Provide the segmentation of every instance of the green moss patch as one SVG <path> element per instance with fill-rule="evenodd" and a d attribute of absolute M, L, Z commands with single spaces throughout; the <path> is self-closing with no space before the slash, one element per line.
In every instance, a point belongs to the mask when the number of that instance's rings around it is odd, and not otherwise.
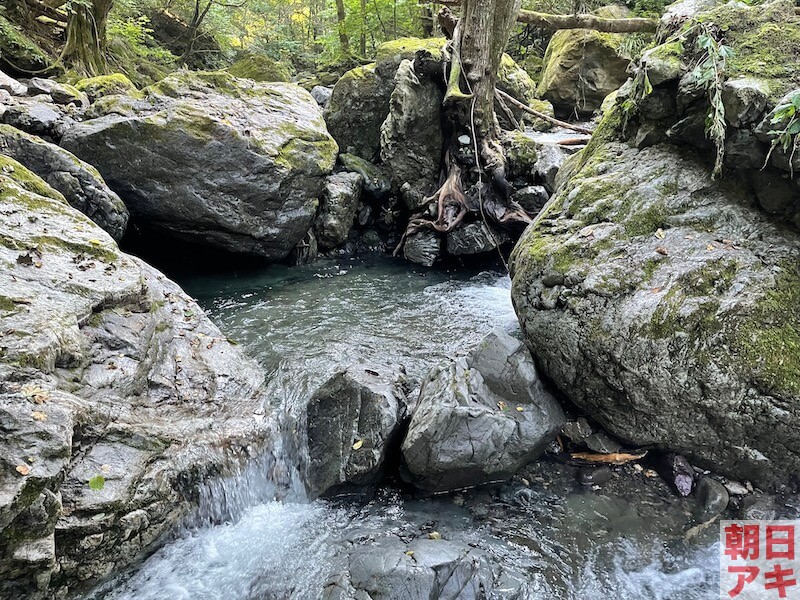
<path fill-rule="evenodd" d="M 285 66 L 269 57 L 262 55 L 249 55 L 234 63 L 227 71 L 236 77 L 251 79 L 255 81 L 264 82 L 289 82 L 291 78 L 289 71 Z"/>
<path fill-rule="evenodd" d="M 100 76 L 81 80 L 77 82 L 75 86 L 77 90 L 84 92 L 92 102 L 98 99 L 106 96 L 119 94 L 132 95 L 138 94 L 138 90 L 128 77 L 120 73 Z"/>

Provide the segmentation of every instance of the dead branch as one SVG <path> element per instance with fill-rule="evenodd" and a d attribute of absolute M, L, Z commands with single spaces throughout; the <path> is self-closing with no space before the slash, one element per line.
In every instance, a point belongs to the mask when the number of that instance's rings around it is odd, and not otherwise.
<path fill-rule="evenodd" d="M 605 18 L 590 14 L 561 15 L 524 10 L 520 10 L 515 19 L 520 22 L 551 30 L 574 29 L 589 29 L 602 32 L 615 33 L 656 32 L 659 23 L 659 19 L 643 18 L 623 18 L 617 19 Z M 461 0 L 437 0 L 440 4 L 457 6 L 461 4 Z"/>
<path fill-rule="evenodd" d="M 531 108 L 528 106 L 517 100 L 502 90 L 496 89 L 497 94 L 505 100 L 520 109 L 555 125 L 582 133 L 590 135 L 593 133 L 591 130 L 556 119 L 546 114 Z"/>

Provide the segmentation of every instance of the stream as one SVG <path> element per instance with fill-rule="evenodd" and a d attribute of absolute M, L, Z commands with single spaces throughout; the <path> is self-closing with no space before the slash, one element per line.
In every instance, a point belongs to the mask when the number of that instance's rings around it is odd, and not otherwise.
<path fill-rule="evenodd" d="M 576 484 L 574 467 L 543 458 L 512 482 L 431 499 L 415 498 L 406 490 L 387 487 L 368 500 L 345 498 L 308 502 L 300 485 L 283 501 L 270 501 L 270 482 L 262 475 L 247 480 L 259 489 L 248 492 L 236 517 L 222 523 L 183 529 L 139 566 L 88 594 L 90 600 L 241 600 L 321 598 L 326 585 L 347 568 L 349 556 L 359 552 L 376 552 L 438 532 L 444 540 L 461 542 L 483 551 L 497 574 L 494 597 L 530 599 L 704 599 L 718 596 L 718 529 L 715 525 L 686 540 L 694 501 L 675 498 L 661 481 L 628 466 L 616 470 L 614 479 L 602 488 L 588 489 Z M 518 325 L 511 303 L 509 278 L 497 272 L 413 271 L 405 264 L 378 257 L 366 260 L 323 261 L 297 268 L 271 267 L 223 275 L 173 274 L 186 291 L 196 298 L 227 336 L 241 343 L 268 371 L 274 408 L 288 419 L 298 416 L 311 392 L 339 366 L 371 361 L 403 364 L 413 385 L 438 362 L 463 353 L 495 327 L 517 335 Z M 206 487 L 202 504 L 212 507 L 234 482 L 219 481 Z M 397 589 L 371 598 L 402 598 Z"/>

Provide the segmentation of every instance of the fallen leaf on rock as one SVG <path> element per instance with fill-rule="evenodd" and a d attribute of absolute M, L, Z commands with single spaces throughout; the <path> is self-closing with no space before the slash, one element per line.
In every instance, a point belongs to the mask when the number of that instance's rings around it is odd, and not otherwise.
<path fill-rule="evenodd" d="M 352 447 L 354 450 L 358 450 L 363 446 L 364 442 L 364 440 L 362 439 L 355 442 Z"/>
<path fill-rule="evenodd" d="M 88 483 L 90 489 L 94 491 L 99 491 L 103 489 L 105 484 L 105 478 L 100 475 L 96 475 L 90 479 Z"/>
<path fill-rule="evenodd" d="M 406 555 L 411 557 L 412 556 L 414 555 L 414 551 L 412 550 L 410 550 L 405 552 Z"/>
<path fill-rule="evenodd" d="M 21 388 L 22 394 L 29 400 L 37 404 L 41 404 L 45 402 L 49 399 L 49 392 L 48 392 L 33 384 L 27 384 Z"/>
<path fill-rule="evenodd" d="M 654 234 L 656 238 L 661 239 L 665 239 L 666 235 L 662 228 L 658 228 Z"/>
<path fill-rule="evenodd" d="M 651 289 L 651 292 L 655 294 L 661 292 L 663 288 L 661 287 L 655 287 Z"/>
<path fill-rule="evenodd" d="M 662 246 L 660 246 L 656 248 L 655 251 L 656 252 L 662 255 L 668 255 L 668 252 L 666 248 Z"/>
<path fill-rule="evenodd" d="M 518 412 L 522 412 L 524 411 L 524 407 L 520 406 L 517 406 L 516 409 Z"/>
<path fill-rule="evenodd" d="M 708 243 L 710 244 L 707 244 L 706 249 L 708 251 L 712 251 L 716 249 L 716 247 L 712 244 Z"/>
<path fill-rule="evenodd" d="M 32 414 L 33 419 L 37 421 L 43 421 L 47 420 L 47 416 L 44 412 L 40 411 L 33 411 Z"/>
<path fill-rule="evenodd" d="M 88 243 L 95 246 L 99 246 L 103 244 L 102 243 L 100 240 L 96 239 L 90 239 Z"/>
<path fill-rule="evenodd" d="M 642 459 L 647 455 L 647 450 L 640 453 L 613 453 L 607 454 L 584 452 L 572 453 L 571 456 L 573 459 L 582 460 L 595 463 L 622 464 Z"/>
<path fill-rule="evenodd" d="M 102 466 L 101 464 L 100 470 L 104 473 L 109 473 L 111 469 L 111 466 L 107 464 L 103 464 Z"/>
<path fill-rule="evenodd" d="M 442 538 L 441 534 L 437 531 L 433 531 L 428 534 L 429 539 L 436 540 L 441 540 Z"/>
<path fill-rule="evenodd" d="M 24 465 L 19 465 L 15 467 L 15 470 L 20 474 L 24 476 L 28 475 L 30 472 L 30 467 L 27 467 L 29 466 L 22 464 Z"/>

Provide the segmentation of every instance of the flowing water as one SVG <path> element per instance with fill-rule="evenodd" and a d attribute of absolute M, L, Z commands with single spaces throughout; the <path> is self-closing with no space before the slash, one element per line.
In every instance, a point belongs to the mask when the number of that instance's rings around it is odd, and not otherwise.
<path fill-rule="evenodd" d="M 305 501 L 301 488 L 281 502 L 274 501 L 270 483 L 257 463 L 236 481 L 210 482 L 203 495 L 204 510 L 213 512 L 225 495 L 237 494 L 239 510 L 223 522 L 186 529 L 131 572 L 95 591 L 90 598 L 113 600 L 243 600 L 319 598 L 329 578 L 347 567 L 348 554 L 386 542 L 424 537 L 434 529 L 445 539 L 462 542 L 483 550 L 502 575 L 497 598 L 506 598 L 505 588 L 526 599 L 704 599 L 718 595 L 716 530 L 713 526 L 688 542 L 683 536 L 693 524 L 689 516 L 692 501 L 672 497 L 661 482 L 624 468 L 606 488 L 592 491 L 576 485 L 571 467 L 544 460 L 528 469 L 529 486 L 519 482 L 432 499 L 416 499 L 399 490 L 382 489 L 372 501 Z M 458 273 L 419 271 L 386 259 L 367 261 L 321 262 L 298 268 L 273 267 L 236 274 L 179 276 L 178 281 L 200 302 L 227 335 L 243 344 L 270 374 L 269 389 L 276 409 L 288 419 L 299 414 L 311 391 L 341 365 L 390 362 L 403 364 L 413 383 L 435 364 L 465 351 L 494 327 L 517 333 L 518 327 L 511 303 L 509 278 L 495 272 Z"/>

